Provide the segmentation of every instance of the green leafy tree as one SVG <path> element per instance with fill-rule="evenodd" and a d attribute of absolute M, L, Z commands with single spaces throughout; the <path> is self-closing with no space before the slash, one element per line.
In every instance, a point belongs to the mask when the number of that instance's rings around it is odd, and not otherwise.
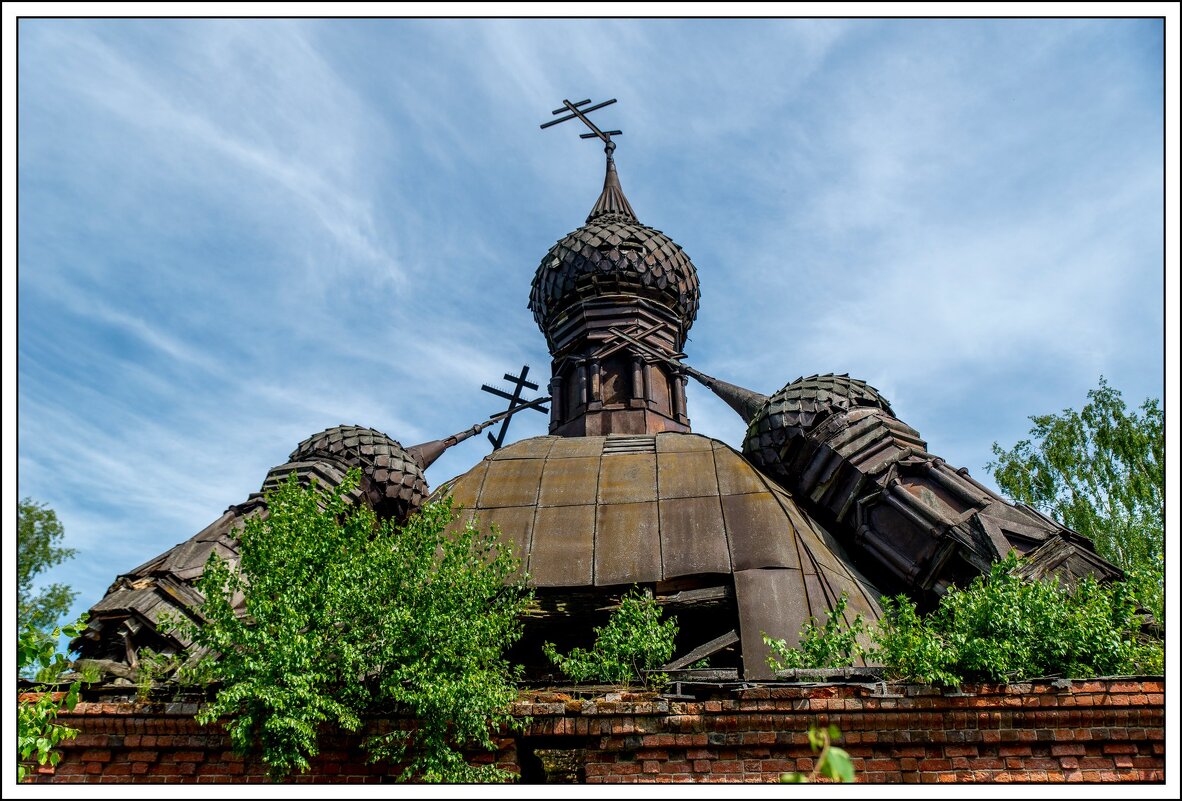
<path fill-rule="evenodd" d="M 34 765 L 57 765 L 61 758 L 61 752 L 55 749 L 60 743 L 77 735 L 78 730 L 56 723 L 59 712 L 73 710 L 78 701 L 80 682 L 74 681 L 62 698 L 47 686 L 36 686 L 18 702 L 18 782 L 23 782 L 33 769 Z M 74 624 L 53 629 L 48 636 L 40 629 L 25 625 L 18 638 L 18 669 L 19 673 L 36 672 L 41 676 L 56 677 L 68 668 L 69 664 L 65 657 L 56 651 L 57 637 L 64 636 L 72 638 L 79 635 L 83 627 L 80 621 Z"/>
<path fill-rule="evenodd" d="M 1033 427 L 1029 437 L 1007 450 L 993 443 L 994 461 L 987 464 L 1003 493 L 1043 512 L 1091 539 L 1100 554 L 1125 570 L 1153 570 L 1162 564 L 1164 536 L 1164 414 L 1157 399 L 1146 399 L 1138 411 L 1128 409 L 1119 392 L 1101 377 L 1098 388 L 1088 391 L 1088 403 L 1078 412 L 1067 408 L 1060 414 L 1032 416 Z"/>
<path fill-rule="evenodd" d="M 17 564 L 18 588 L 18 625 L 22 630 L 27 626 L 43 630 L 52 627 L 65 616 L 76 595 L 67 585 L 53 583 L 34 593 L 33 584 L 37 576 L 50 568 L 75 555 L 75 550 L 58 546 L 65 532 L 54 511 L 42 503 L 35 502 L 30 498 L 24 498 L 18 504 L 18 541 Z"/>
<path fill-rule="evenodd" d="M 377 522 L 368 507 L 351 507 L 343 496 L 360 480 L 354 469 L 342 486 L 329 492 L 300 487 L 293 476 L 268 498 L 269 517 L 248 519 L 241 534 L 239 571 L 212 555 L 197 586 L 206 598 L 200 611 L 206 623 L 189 629 L 196 645 L 211 650 L 204 667 L 222 686 L 215 699 L 198 714 L 202 723 L 223 719 L 236 748 L 246 753 L 258 748 L 275 779 L 307 767 L 318 751 L 318 733 L 323 723 L 358 731 L 367 715 L 403 712 L 416 724 L 366 738 L 372 759 L 387 759 L 405 766 L 401 779 L 462 782 L 504 780 L 510 776 L 492 765 L 469 766 L 461 754 L 463 747 L 493 748 L 491 733 L 512 722 L 507 706 L 516 698 L 516 672 L 502 654 L 521 634 L 519 615 L 530 595 L 516 574 L 519 563 L 493 533 L 481 532 L 471 525 L 446 534 L 454 515 L 450 500 L 429 504 L 402 526 Z M 230 601 L 239 592 L 245 597 L 245 615 L 237 615 Z"/>
<path fill-rule="evenodd" d="M 634 587 L 623 596 L 619 606 L 611 615 L 606 625 L 594 628 L 595 642 L 590 650 L 576 647 L 565 655 L 560 654 L 552 643 L 544 643 L 543 652 L 564 674 L 577 683 L 592 681 L 626 684 L 637 681 L 649 686 L 663 683 L 663 675 L 649 673 L 669 661 L 674 651 L 678 628 L 676 619 L 662 620 L 662 610 L 648 591 L 643 592 Z"/>

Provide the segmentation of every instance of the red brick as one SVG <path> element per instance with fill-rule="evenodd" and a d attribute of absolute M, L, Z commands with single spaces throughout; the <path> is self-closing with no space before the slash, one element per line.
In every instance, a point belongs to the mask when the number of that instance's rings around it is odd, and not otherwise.
<path fill-rule="evenodd" d="M 944 747 L 944 756 L 951 757 L 976 756 L 978 752 L 977 746 L 960 746 L 948 745 Z"/>
<path fill-rule="evenodd" d="M 1107 743 L 1102 746 L 1102 752 L 1105 754 L 1137 754 L 1137 749 L 1136 745 L 1127 743 Z"/>
<path fill-rule="evenodd" d="M 919 762 L 919 770 L 926 772 L 948 771 L 952 770 L 952 765 L 950 761 L 946 759 L 924 759 Z"/>
<path fill-rule="evenodd" d="M 927 753 L 925 748 L 921 746 L 909 746 L 892 749 L 894 756 L 901 757 L 926 757 Z"/>
<path fill-rule="evenodd" d="M 91 749 L 83 752 L 79 758 L 85 762 L 109 762 L 112 758 L 112 754 L 110 750 Z"/>

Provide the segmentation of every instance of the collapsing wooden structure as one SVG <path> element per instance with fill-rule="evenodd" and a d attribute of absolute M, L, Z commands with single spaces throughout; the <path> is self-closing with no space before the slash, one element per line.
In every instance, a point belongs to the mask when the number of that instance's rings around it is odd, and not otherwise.
<path fill-rule="evenodd" d="M 809 618 L 821 620 L 846 596 L 846 617 L 878 618 L 880 592 L 905 592 L 927 605 L 952 585 L 962 585 L 1013 549 L 1029 555 L 1031 575 L 1060 574 L 1068 583 L 1089 573 L 1107 581 L 1121 576 L 1083 537 L 1030 508 L 1009 503 L 930 452 L 919 433 L 895 417 L 888 401 L 864 382 L 841 375 L 801 377 L 769 396 L 706 375 L 685 363 L 684 345 L 701 300 L 696 269 L 684 251 L 663 233 L 640 223 L 621 188 L 609 135 L 598 134 L 608 145 L 605 184 L 585 224 L 558 241 L 540 261 L 528 302 L 551 351 L 549 434 L 500 447 L 466 473 L 442 484 L 434 495 L 450 493 L 481 526 L 498 525 L 537 590 L 524 638 L 512 654 L 534 678 L 545 679 L 552 669 L 541 654 L 541 642 L 584 646 L 624 592 L 639 584 L 681 621 L 677 653 L 668 668 L 675 671 L 705 660 L 712 678 L 771 679 L 763 634 L 795 642 Z M 233 562 L 237 557 L 236 532 L 246 516 L 267 514 L 263 491 L 234 506 L 202 532 L 120 577 L 91 611 L 89 627 L 74 644 L 117 676 L 134 669 L 139 648 L 175 653 L 187 645 L 158 625 L 161 613 L 190 614 L 201 599 L 193 587 L 211 551 Z M 292 472 L 325 485 L 336 485 L 350 467 L 360 467 L 364 480 L 353 496 L 383 516 L 402 521 L 429 497 L 424 472 L 443 450 L 479 431 L 486 423 L 444 440 L 408 448 L 372 429 L 343 425 L 310 437 L 266 477 L 264 491 Z M 684 387 L 691 376 L 723 398 L 749 425 L 741 451 L 691 431 Z"/>

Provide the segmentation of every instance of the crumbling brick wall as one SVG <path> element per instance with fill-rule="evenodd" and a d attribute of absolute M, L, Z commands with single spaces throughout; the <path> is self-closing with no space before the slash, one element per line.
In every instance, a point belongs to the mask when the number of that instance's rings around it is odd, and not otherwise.
<path fill-rule="evenodd" d="M 851 754 L 860 781 L 881 783 L 994 782 L 1164 782 L 1164 680 L 1158 677 L 1078 681 L 1042 680 L 1004 686 L 975 684 L 955 693 L 922 686 L 860 685 L 773 685 L 721 692 L 699 699 L 619 692 L 584 700 L 557 693 L 530 693 L 515 705 L 515 713 L 532 719 L 525 731 L 498 739 L 499 752 L 472 757 L 500 763 L 530 781 L 578 779 L 590 782 L 771 782 L 784 771 L 810 771 L 814 759 L 804 731 L 811 725 L 835 723 L 843 733 L 839 744 Z M 62 746 L 64 757 L 56 769 L 41 769 L 35 782 L 222 782 L 267 781 L 264 766 L 256 759 L 235 754 L 220 726 L 199 726 L 193 719 L 195 703 L 109 703 L 85 701 L 60 721 L 81 730 L 78 738 Z M 329 735 L 311 770 L 291 781 L 375 782 L 392 780 L 399 770 L 366 763 L 358 735 Z M 552 766 L 564 764 L 560 777 Z"/>

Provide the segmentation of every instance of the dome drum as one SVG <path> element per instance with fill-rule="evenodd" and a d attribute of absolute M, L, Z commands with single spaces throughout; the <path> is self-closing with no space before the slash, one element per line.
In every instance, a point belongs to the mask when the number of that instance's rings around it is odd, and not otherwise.
<path fill-rule="evenodd" d="M 689 431 L 689 421 L 685 406 L 685 376 L 669 365 L 649 359 L 626 342 L 619 342 L 612 329 L 645 333 L 646 342 L 665 352 L 676 353 L 684 337 L 670 311 L 651 303 L 624 304 L 619 298 L 610 297 L 583 301 L 567 314 L 561 331 L 561 347 L 554 350 L 550 394 L 552 398 L 550 433 L 567 436 L 656 433 L 662 431 Z"/>

